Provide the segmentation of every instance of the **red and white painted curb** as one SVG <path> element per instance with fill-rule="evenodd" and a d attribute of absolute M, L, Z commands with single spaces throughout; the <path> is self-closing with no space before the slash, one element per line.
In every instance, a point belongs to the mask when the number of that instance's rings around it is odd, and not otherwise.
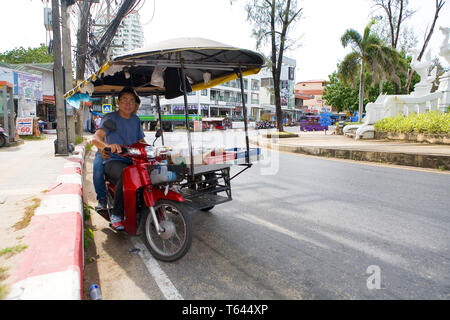
<path fill-rule="evenodd" d="M 48 191 L 37 209 L 29 225 L 30 231 L 25 238 L 25 243 L 28 247 L 18 258 L 18 263 L 14 273 L 14 282 L 7 299 L 14 300 L 81 300 L 83 296 L 83 269 L 84 265 L 83 228 L 82 174 L 86 142 L 76 146 L 74 154 L 68 157 L 63 169 L 53 185 L 49 187 Z"/>

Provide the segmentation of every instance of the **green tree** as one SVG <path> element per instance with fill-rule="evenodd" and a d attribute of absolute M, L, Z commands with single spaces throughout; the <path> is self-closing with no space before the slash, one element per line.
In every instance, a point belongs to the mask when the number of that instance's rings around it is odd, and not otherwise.
<path fill-rule="evenodd" d="M 322 96 L 326 103 L 331 106 L 339 112 L 346 111 L 351 111 L 357 110 L 358 106 L 358 91 L 348 86 L 345 86 L 339 79 L 335 70 L 331 75 L 328 76 L 329 80 L 326 85 Z"/>
<path fill-rule="evenodd" d="M 354 29 L 348 29 L 341 38 L 341 42 L 344 47 L 351 45 L 353 51 L 347 55 L 339 66 L 338 75 L 344 84 L 351 84 L 355 87 L 358 81 L 357 75 L 359 71 L 359 95 L 358 118 L 361 122 L 364 102 L 364 91 L 366 70 L 371 72 L 372 78 L 372 82 L 377 83 L 382 82 L 388 79 L 392 80 L 397 83 L 401 83 L 398 74 L 401 70 L 400 56 L 396 50 L 385 44 L 375 33 L 371 33 L 371 27 L 377 20 L 373 20 L 369 22 L 364 31 L 363 36 Z"/>
<path fill-rule="evenodd" d="M 257 42 L 256 46 L 259 50 L 263 44 L 269 44 L 271 49 L 270 58 L 268 58 L 268 65 L 272 70 L 272 75 L 274 83 L 274 89 L 277 125 L 278 131 L 283 131 L 281 103 L 280 86 L 280 77 L 284 52 L 296 45 L 298 40 L 290 39 L 288 35 L 296 20 L 301 17 L 302 8 L 297 9 L 297 0 L 248 0 L 246 7 L 249 21 L 253 24 L 252 29 L 253 37 L 255 37 Z"/>
<path fill-rule="evenodd" d="M 53 62 L 53 56 L 48 54 L 47 47 L 43 44 L 41 44 L 40 47 L 34 48 L 29 47 L 28 49 L 21 47 L 10 50 L 0 54 L 0 62 L 12 64 L 18 64 L 41 63 L 46 63 Z"/>
<path fill-rule="evenodd" d="M 358 90 L 354 89 L 351 85 L 346 85 L 339 79 L 337 71 L 335 71 L 330 75 L 324 90 L 323 99 L 327 101 L 327 104 L 338 110 L 338 112 L 345 111 L 353 112 L 358 110 Z M 366 68 L 364 78 L 364 93 L 365 91 L 364 105 L 370 102 L 374 102 L 380 94 L 396 94 L 396 85 L 393 81 L 389 81 L 376 83 L 372 82 L 372 74 Z M 409 56 L 407 59 L 405 52 L 402 51 L 401 55 L 402 59 L 400 61 L 403 70 L 408 70 L 411 59 Z M 399 75 L 402 89 L 407 81 L 407 73 L 402 71 Z M 412 81 L 413 86 L 420 81 L 420 77 L 416 74 L 414 74 Z M 443 69 L 438 66 L 438 75 L 443 74 Z M 359 80 L 357 80 L 356 87 L 359 87 Z M 340 69 L 340 65 L 338 64 L 336 69 Z"/>

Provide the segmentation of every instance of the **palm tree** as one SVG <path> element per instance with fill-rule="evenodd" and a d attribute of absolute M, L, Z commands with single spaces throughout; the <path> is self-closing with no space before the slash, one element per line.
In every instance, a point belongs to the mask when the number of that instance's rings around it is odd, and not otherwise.
<path fill-rule="evenodd" d="M 353 51 L 346 56 L 338 68 L 338 74 L 341 81 L 345 84 L 352 84 L 355 88 L 358 79 L 357 75 L 359 70 L 359 109 L 358 118 L 360 122 L 362 118 L 364 93 L 365 73 L 366 70 L 372 74 L 372 82 L 377 83 L 389 79 L 399 84 L 400 82 L 399 72 L 404 72 L 400 63 L 401 58 L 397 51 L 388 45 L 384 44 L 380 37 L 371 32 L 371 27 L 377 20 L 372 20 L 366 25 L 363 36 L 353 29 L 348 29 L 341 38 L 341 42 L 344 47 L 351 44 Z"/>

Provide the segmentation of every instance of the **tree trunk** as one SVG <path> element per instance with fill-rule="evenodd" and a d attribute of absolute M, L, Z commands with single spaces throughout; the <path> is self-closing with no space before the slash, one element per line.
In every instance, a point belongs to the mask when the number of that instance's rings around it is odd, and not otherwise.
<path fill-rule="evenodd" d="M 272 0 L 271 5 L 271 42 L 272 52 L 271 56 L 272 66 L 272 75 L 274 83 L 275 108 L 277 128 L 281 133 L 283 131 L 282 120 L 282 115 L 280 93 L 280 72 L 281 65 L 278 64 L 277 59 L 277 53 L 275 31 L 275 27 L 276 1 Z"/>
<path fill-rule="evenodd" d="M 363 107 L 364 99 L 363 101 L 364 95 L 364 65 L 365 64 L 361 63 L 360 77 L 359 96 L 359 103 L 358 118 L 358 122 L 361 122 L 362 120 Z"/>
<path fill-rule="evenodd" d="M 278 56 L 276 58 L 276 54 L 272 54 L 272 57 L 275 68 L 272 68 L 273 72 L 275 93 L 276 119 L 277 117 L 277 127 L 280 132 L 284 132 L 283 123 L 282 110 L 281 106 L 280 87 L 280 78 L 283 58 L 284 52 L 285 40 L 287 32 L 287 29 L 290 23 L 289 20 L 289 12 L 291 4 L 291 0 L 288 0 L 286 4 L 285 10 L 283 14 L 284 18 L 280 38 L 280 42 Z M 275 24 L 273 24 L 272 39 L 272 50 L 276 50 L 274 32 L 275 28 Z M 272 1 L 273 7 L 272 5 L 273 20 L 274 22 L 275 6 L 275 1 Z"/>
<path fill-rule="evenodd" d="M 280 92 L 279 88 L 278 90 L 274 90 L 275 102 L 276 109 L 276 113 L 277 127 L 278 131 L 282 132 L 284 131 L 283 127 L 282 116 L 281 101 Z M 277 88 L 281 87 L 280 86 L 280 81 L 279 77 L 275 78 L 274 79 L 274 87 Z"/>

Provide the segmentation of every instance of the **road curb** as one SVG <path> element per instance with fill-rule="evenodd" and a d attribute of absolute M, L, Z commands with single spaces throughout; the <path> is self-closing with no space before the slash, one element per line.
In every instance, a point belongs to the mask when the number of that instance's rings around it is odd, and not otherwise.
<path fill-rule="evenodd" d="M 378 151 L 347 148 L 320 147 L 314 146 L 299 146 L 285 145 L 278 143 L 272 143 L 272 141 L 251 141 L 258 146 L 283 151 L 318 156 L 363 161 L 401 165 L 436 169 L 440 169 L 444 168 L 448 170 L 450 169 L 450 155 L 430 154 L 395 152 Z"/>
<path fill-rule="evenodd" d="M 30 222 L 30 233 L 25 237 L 24 241 L 28 247 L 18 258 L 18 266 L 14 271 L 14 282 L 10 292 L 7 297 L 8 300 L 83 300 L 83 270 L 84 266 L 83 227 L 82 173 L 87 141 L 75 147 L 74 154 L 67 158 L 63 168 L 55 183 L 50 186 Z"/>

